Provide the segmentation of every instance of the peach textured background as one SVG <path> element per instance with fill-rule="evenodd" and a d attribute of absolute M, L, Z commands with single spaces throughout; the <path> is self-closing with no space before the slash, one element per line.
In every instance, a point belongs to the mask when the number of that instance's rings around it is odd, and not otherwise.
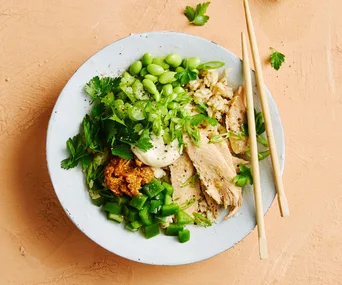
<path fill-rule="evenodd" d="M 194 34 L 215 41 L 237 54 L 241 55 L 240 32 L 245 30 L 242 0 L 213 0 L 208 10 L 211 20 L 203 27 L 189 26 L 181 11 L 187 4 L 196 5 L 196 0 L 92 0 L 0 0 L 0 218 L 0 285 L 7 285 L 141 284 L 342 284 L 342 181 L 341 177 L 342 61 L 342 2 L 338 0 L 250 0 L 251 7 L 264 64 L 265 79 L 277 102 L 285 129 L 287 152 L 284 180 L 292 214 L 290 218 L 280 218 L 277 203 L 273 205 L 265 218 L 270 257 L 268 261 L 259 261 L 258 256 L 257 236 L 255 231 L 232 249 L 209 260 L 191 265 L 175 267 L 154 267 L 129 261 L 109 253 L 88 239 L 67 218 L 57 200 L 50 182 L 45 161 L 45 139 L 47 125 L 52 108 L 61 90 L 75 70 L 95 52 L 112 42 L 129 34 L 157 30 L 170 30 Z M 266 63 L 270 45 L 287 54 L 287 63 L 277 72 Z"/>

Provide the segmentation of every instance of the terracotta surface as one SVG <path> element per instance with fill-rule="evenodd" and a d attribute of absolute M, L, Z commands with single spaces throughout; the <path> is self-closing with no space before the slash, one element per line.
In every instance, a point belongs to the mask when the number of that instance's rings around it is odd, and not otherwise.
<path fill-rule="evenodd" d="M 61 90 L 74 71 L 90 56 L 102 47 L 128 34 L 157 30 L 172 30 L 198 35 L 212 40 L 240 55 L 240 34 L 245 28 L 242 0 L 213 0 L 208 11 L 211 18 L 205 27 L 190 27 L 181 12 L 187 4 L 196 4 L 196 1 L 118 0 L 87 1 L 49 0 L 0 0 L 0 177 L 1 185 L 0 212 L 0 284 L 10 285 L 137 284 L 342 284 L 342 177 L 340 168 L 342 155 L 341 145 L 342 93 L 342 2 L 338 0 L 250 0 L 251 7 L 264 64 L 265 79 L 277 102 L 285 129 L 287 152 L 284 180 L 292 214 L 290 218 L 280 218 L 277 203 L 273 204 L 265 219 L 269 250 L 269 261 L 259 261 L 256 230 L 232 249 L 212 259 L 196 264 L 178 267 L 155 267 L 131 262 L 107 252 L 89 240 L 67 218 L 57 200 L 50 182 L 45 161 L 45 139 L 48 120 L 53 106 Z M 287 63 L 277 72 L 266 63 L 270 45 L 286 53 Z"/>

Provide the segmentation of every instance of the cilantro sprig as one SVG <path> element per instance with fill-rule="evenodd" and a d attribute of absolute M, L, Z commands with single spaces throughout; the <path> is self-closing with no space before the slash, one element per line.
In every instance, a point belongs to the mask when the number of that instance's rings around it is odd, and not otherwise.
<path fill-rule="evenodd" d="M 253 180 L 251 168 L 246 166 L 242 164 L 240 164 L 239 167 L 240 172 L 234 177 L 233 181 L 237 186 L 242 187 L 248 184 L 252 185 L 253 184 Z"/>
<path fill-rule="evenodd" d="M 271 47 L 270 49 L 273 51 L 270 56 L 270 61 L 271 65 L 275 70 L 279 70 L 282 64 L 284 63 L 285 59 L 285 55 L 279 52 L 273 48 Z"/>
<path fill-rule="evenodd" d="M 195 9 L 189 6 L 186 6 L 184 13 L 184 14 L 188 19 L 190 24 L 192 24 L 198 26 L 202 26 L 209 20 L 209 16 L 205 15 L 203 14 L 205 14 L 210 3 L 211 2 L 204 2 L 206 3 L 198 4 L 197 5 Z"/>

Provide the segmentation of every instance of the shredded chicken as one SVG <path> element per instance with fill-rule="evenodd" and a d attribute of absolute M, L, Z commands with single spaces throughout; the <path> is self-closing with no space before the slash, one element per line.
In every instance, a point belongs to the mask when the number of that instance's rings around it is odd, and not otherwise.
<path fill-rule="evenodd" d="M 244 94 L 240 87 L 230 102 L 230 106 L 226 118 L 226 126 L 227 130 L 236 133 L 241 133 L 242 129 L 242 124 L 246 124 L 246 106 L 244 100 Z M 234 153 L 238 154 L 245 153 L 247 149 L 247 140 L 242 140 L 237 138 L 231 137 L 229 139 L 231 147 Z"/>
<path fill-rule="evenodd" d="M 199 148 L 192 144 L 189 138 L 185 137 L 187 144 L 186 150 L 192 162 L 200 176 L 201 182 L 205 186 L 207 194 L 216 201 L 216 203 L 224 206 L 224 208 L 230 207 L 227 217 L 234 215 L 242 203 L 242 195 L 241 188 L 235 185 L 233 179 L 236 175 L 235 167 L 232 162 L 232 158 L 227 159 L 231 154 L 229 151 L 228 147 L 219 147 L 215 144 L 210 144 L 205 131 L 201 131 L 201 141 L 200 143 L 201 147 Z"/>
<path fill-rule="evenodd" d="M 142 162 L 137 159 L 133 160 L 129 160 L 117 157 L 113 157 L 108 164 L 105 169 L 104 174 L 105 176 L 104 181 L 107 186 L 115 195 L 120 196 L 124 194 L 130 196 L 134 196 L 138 195 L 142 185 L 149 183 L 154 177 L 154 173 L 151 167 L 142 165 Z"/>

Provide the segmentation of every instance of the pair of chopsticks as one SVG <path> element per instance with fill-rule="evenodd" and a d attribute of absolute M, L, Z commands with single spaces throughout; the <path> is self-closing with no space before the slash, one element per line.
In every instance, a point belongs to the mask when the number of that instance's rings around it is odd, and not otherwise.
<path fill-rule="evenodd" d="M 245 91 L 247 98 L 247 109 L 248 125 L 251 153 L 251 158 L 253 174 L 254 195 L 256 212 L 256 218 L 258 229 L 260 259 L 268 259 L 267 242 L 265 232 L 262 198 L 261 191 L 257 144 L 255 127 L 254 108 L 251 75 L 246 40 L 244 33 L 242 33 L 242 50 L 243 68 Z M 275 183 L 278 195 L 278 202 L 280 209 L 281 217 L 290 216 L 288 204 L 284 189 L 280 168 L 273 131 L 264 80 L 262 71 L 260 58 L 256 38 L 249 7 L 248 0 L 244 0 L 245 14 L 249 39 L 251 47 L 252 55 L 254 61 L 256 78 L 265 124 L 266 133 L 269 145 Z"/>

